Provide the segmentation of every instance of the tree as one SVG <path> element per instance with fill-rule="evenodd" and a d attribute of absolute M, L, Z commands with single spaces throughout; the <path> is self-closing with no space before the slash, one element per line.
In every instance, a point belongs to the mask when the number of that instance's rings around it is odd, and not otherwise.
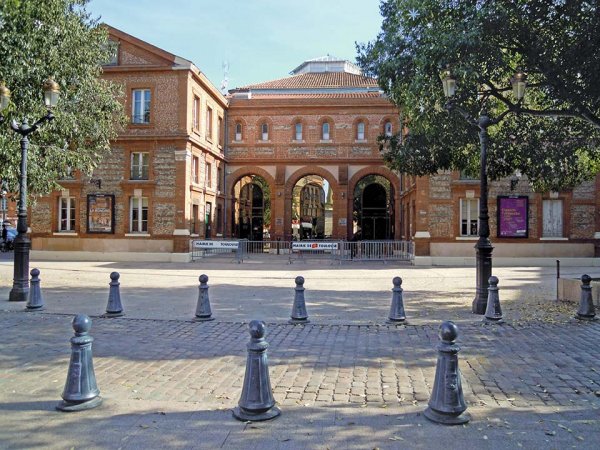
<path fill-rule="evenodd" d="M 19 135 L 9 129 L 7 122 L 14 119 L 19 122 L 27 118 L 30 124 L 45 114 L 42 89 L 43 81 L 50 76 L 60 85 L 61 97 L 54 111 L 55 119 L 32 134 L 28 157 L 28 187 L 33 194 L 47 193 L 58 187 L 56 181 L 65 177 L 69 169 L 89 173 L 110 150 L 109 141 L 116 137 L 119 126 L 124 123 L 123 107 L 118 98 L 120 94 L 118 87 L 100 78 L 102 63 L 109 60 L 112 49 L 109 44 L 107 31 L 84 10 L 88 0 L 3 0 L 0 5 L 0 78 L 11 91 L 11 105 L 5 114 L 6 122 L 0 126 L 0 176 L 9 192 L 17 193 L 20 159 Z"/>
<path fill-rule="evenodd" d="M 407 137 L 400 134 L 380 140 L 387 163 L 395 170 L 419 176 L 436 173 L 439 169 L 463 170 L 475 174 L 479 165 L 478 130 L 455 113 L 449 115 L 445 110 L 441 79 L 441 71 L 448 66 L 457 79 L 457 102 L 475 118 L 484 107 L 493 117 L 510 111 L 503 121 L 489 129 L 491 141 L 488 156 L 488 172 L 491 179 L 508 176 L 516 169 L 527 176 L 534 189 L 540 191 L 567 189 L 593 177 L 600 170 L 600 153 L 597 145 L 600 131 L 600 8 L 596 0 L 383 0 L 379 8 L 383 17 L 382 30 L 374 41 L 357 45 L 359 64 L 368 75 L 377 77 L 381 88 L 400 109 L 409 131 Z M 518 69 L 528 74 L 528 88 L 523 102 L 517 102 L 510 94 L 509 79 Z"/>

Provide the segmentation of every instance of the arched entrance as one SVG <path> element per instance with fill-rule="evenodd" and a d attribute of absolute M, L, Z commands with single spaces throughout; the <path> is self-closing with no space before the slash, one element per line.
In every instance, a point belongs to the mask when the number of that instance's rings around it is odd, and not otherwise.
<path fill-rule="evenodd" d="M 234 202 L 232 213 L 233 235 L 238 238 L 254 241 L 259 241 L 269 234 L 271 210 L 270 199 L 270 190 L 268 184 L 262 177 L 255 175 L 249 175 L 243 177 L 234 184 Z"/>
<path fill-rule="evenodd" d="M 333 206 L 332 191 L 327 180 L 319 175 L 307 175 L 300 179 L 294 186 L 292 192 L 292 204 L 291 209 L 292 213 L 291 234 L 293 240 L 314 239 L 325 239 L 331 237 L 333 230 Z"/>
<path fill-rule="evenodd" d="M 387 240 L 394 239 L 394 194 L 393 187 L 389 181 L 385 177 L 378 175 L 367 175 L 360 180 L 355 186 L 353 199 L 353 240 Z"/>

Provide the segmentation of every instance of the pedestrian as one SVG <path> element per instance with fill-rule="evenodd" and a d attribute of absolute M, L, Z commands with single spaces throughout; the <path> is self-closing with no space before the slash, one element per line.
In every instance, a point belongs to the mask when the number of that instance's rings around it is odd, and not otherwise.
<path fill-rule="evenodd" d="M 2 246 L 2 250 L 5 250 L 7 246 L 7 241 L 8 231 L 5 223 L 3 223 L 2 226 L 2 240 L 1 244 Z"/>

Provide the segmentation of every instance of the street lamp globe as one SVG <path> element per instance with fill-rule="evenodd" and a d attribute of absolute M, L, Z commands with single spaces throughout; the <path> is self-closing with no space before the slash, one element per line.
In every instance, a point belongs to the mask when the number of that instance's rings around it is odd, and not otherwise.
<path fill-rule="evenodd" d="M 4 82 L 0 83 L 0 113 L 2 113 L 8 106 L 10 102 L 10 90 L 6 87 L 4 83 L 2 83 Z"/>
<path fill-rule="evenodd" d="M 456 90 L 456 79 L 448 68 L 442 73 L 442 82 L 443 86 L 444 94 L 448 99 L 454 97 Z"/>
<path fill-rule="evenodd" d="M 60 89 L 58 84 L 51 78 L 48 78 L 44 83 L 43 87 L 45 104 L 49 110 L 57 105 L 60 93 Z"/>
<path fill-rule="evenodd" d="M 527 82 L 527 76 L 523 71 L 518 71 L 513 76 L 510 81 L 512 86 L 513 92 L 514 97 L 519 101 L 523 99 L 525 93 Z"/>

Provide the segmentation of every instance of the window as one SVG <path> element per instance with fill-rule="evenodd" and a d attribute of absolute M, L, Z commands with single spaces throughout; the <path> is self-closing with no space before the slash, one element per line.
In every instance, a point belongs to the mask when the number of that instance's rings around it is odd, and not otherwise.
<path fill-rule="evenodd" d="M 217 232 L 218 234 L 222 234 L 223 230 L 222 217 L 222 208 L 219 204 L 219 206 L 217 206 L 216 215 L 217 228 Z"/>
<path fill-rule="evenodd" d="M 322 140 L 329 140 L 330 138 L 330 126 L 328 122 L 324 122 L 322 125 Z"/>
<path fill-rule="evenodd" d="M 149 153 L 145 152 L 132 152 L 131 155 L 131 167 L 130 180 L 149 180 Z"/>
<path fill-rule="evenodd" d="M 195 130 L 199 130 L 200 126 L 200 116 L 199 118 L 200 112 L 200 98 L 196 96 L 194 96 L 193 105 L 193 129 Z"/>
<path fill-rule="evenodd" d="M 132 114 L 132 124 L 150 124 L 150 114 L 151 94 L 150 89 L 133 89 Z"/>
<path fill-rule="evenodd" d="M 356 139 L 359 140 L 365 140 L 365 123 L 363 122 L 358 122 L 357 127 L 357 132 Z"/>
<path fill-rule="evenodd" d="M 212 139 L 212 114 L 213 112 L 211 107 L 207 106 L 206 115 L 206 138 L 208 139 Z"/>
<path fill-rule="evenodd" d="M 148 199 L 145 197 L 131 197 L 130 202 L 130 232 L 135 233 L 144 233 L 148 231 Z"/>
<path fill-rule="evenodd" d="M 268 141 L 269 139 L 268 125 L 267 123 L 263 123 L 261 126 L 261 137 L 263 141 Z"/>
<path fill-rule="evenodd" d="M 242 139 L 242 124 L 238 122 L 235 126 L 235 141 L 241 141 Z"/>
<path fill-rule="evenodd" d="M 223 169 L 219 168 L 217 170 L 217 189 L 219 192 L 223 190 L 222 185 L 222 170 Z"/>
<path fill-rule="evenodd" d="M 563 201 L 560 199 L 553 199 L 551 200 L 543 200 L 543 224 L 542 237 L 563 237 Z"/>
<path fill-rule="evenodd" d="M 393 133 L 392 123 L 390 121 L 386 121 L 384 125 L 384 133 L 386 137 L 391 137 Z"/>
<path fill-rule="evenodd" d="M 199 205 L 195 204 L 193 205 L 192 206 L 192 215 L 190 223 L 190 230 L 191 234 L 196 234 L 198 233 L 199 211 Z"/>
<path fill-rule="evenodd" d="M 461 225 L 460 236 L 478 236 L 479 199 L 472 198 L 470 199 L 462 198 L 460 201 L 460 211 Z"/>
<path fill-rule="evenodd" d="M 222 124 L 223 120 L 222 117 L 218 117 L 218 131 L 217 129 L 218 137 L 218 145 L 221 146 L 223 145 L 223 134 L 222 136 L 223 130 Z"/>
<path fill-rule="evenodd" d="M 199 157 L 193 155 L 192 160 L 192 182 L 197 184 L 198 182 L 199 184 L 199 168 L 200 162 Z"/>
<path fill-rule="evenodd" d="M 295 126 L 295 140 L 300 141 L 303 139 L 302 132 L 302 124 L 300 123 L 296 123 Z"/>
<path fill-rule="evenodd" d="M 59 210 L 58 231 L 64 232 L 67 231 L 75 231 L 75 220 L 76 216 L 75 203 L 75 197 L 62 197 L 58 199 L 59 205 L 58 204 Z"/>
<path fill-rule="evenodd" d="M 206 187 L 211 188 L 212 186 L 212 164 L 208 163 L 206 163 Z"/>

